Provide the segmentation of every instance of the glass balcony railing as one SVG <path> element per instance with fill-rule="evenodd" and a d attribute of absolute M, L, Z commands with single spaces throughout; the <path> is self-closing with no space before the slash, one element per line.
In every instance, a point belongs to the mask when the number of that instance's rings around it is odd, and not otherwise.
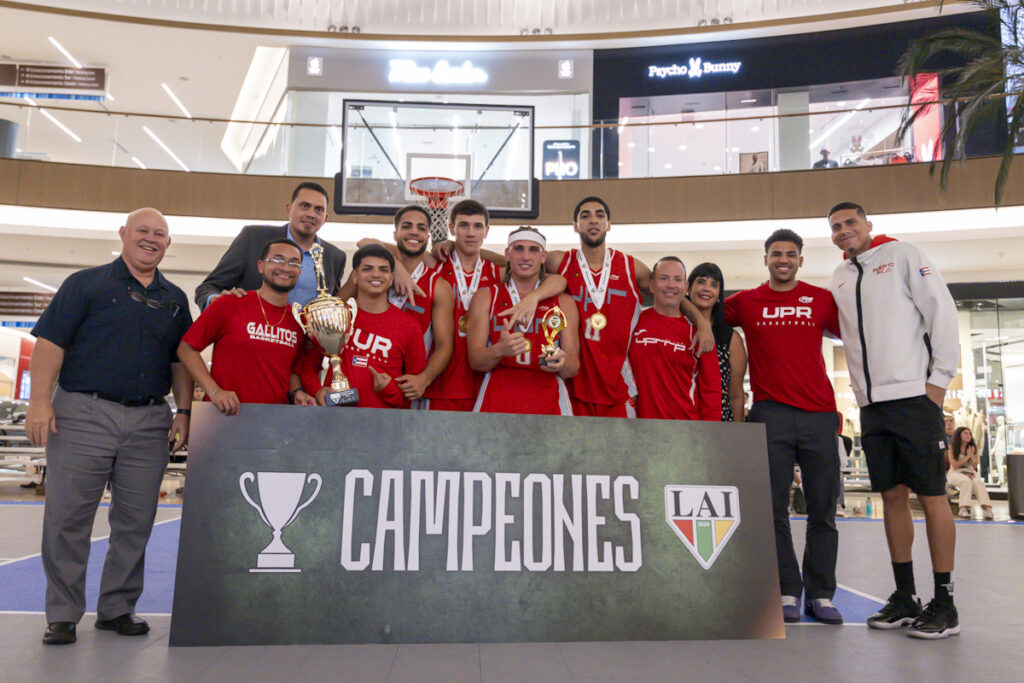
<path fill-rule="evenodd" d="M 795 114 L 782 113 L 784 101 L 773 98 L 768 106 L 706 108 L 667 114 L 645 111 L 587 125 L 547 125 L 538 112 L 535 129 L 534 176 L 544 179 L 637 178 L 750 173 L 930 161 L 941 130 L 916 127 L 902 139 L 895 138 L 908 99 L 904 97 L 829 102 Z M 252 122 L 105 112 L 17 100 L 0 102 L 0 154 L 17 158 L 67 163 L 214 173 L 333 177 L 340 169 L 343 134 L 340 121 L 295 123 L 279 112 L 272 120 Z"/>

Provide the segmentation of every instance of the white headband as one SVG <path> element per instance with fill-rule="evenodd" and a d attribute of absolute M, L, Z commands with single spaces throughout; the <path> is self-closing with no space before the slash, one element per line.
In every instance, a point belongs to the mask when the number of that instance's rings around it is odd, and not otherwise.
<path fill-rule="evenodd" d="M 546 250 L 546 239 L 538 232 L 532 230 L 518 229 L 509 234 L 507 246 L 511 246 L 513 243 L 521 241 L 531 241 L 536 243 Z"/>

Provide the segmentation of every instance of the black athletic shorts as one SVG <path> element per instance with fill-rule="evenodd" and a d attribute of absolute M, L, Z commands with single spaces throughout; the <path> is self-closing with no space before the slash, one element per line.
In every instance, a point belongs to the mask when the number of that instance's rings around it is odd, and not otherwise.
<path fill-rule="evenodd" d="M 920 396 L 871 404 L 861 409 L 862 444 L 866 457 L 872 490 L 882 492 L 904 483 L 916 494 L 930 496 L 945 495 L 946 479 L 944 463 L 946 455 L 945 434 L 942 409 L 926 396 Z"/>

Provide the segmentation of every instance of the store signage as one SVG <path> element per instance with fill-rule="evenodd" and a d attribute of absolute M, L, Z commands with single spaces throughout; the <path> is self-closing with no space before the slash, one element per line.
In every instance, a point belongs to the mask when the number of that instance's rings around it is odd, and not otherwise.
<path fill-rule="evenodd" d="M 580 171 L 580 142 L 575 140 L 546 140 L 543 147 L 543 180 L 579 179 Z"/>
<path fill-rule="evenodd" d="M 714 74 L 725 74 L 734 75 L 738 73 L 742 65 L 742 61 L 726 62 L 704 62 L 701 57 L 693 57 L 688 60 L 688 64 L 683 65 L 675 64 L 668 66 L 648 65 L 648 78 L 659 78 L 680 77 L 687 76 L 692 79 Z"/>
<path fill-rule="evenodd" d="M 18 65 L 17 83 L 18 87 L 88 90 L 103 90 L 105 86 L 105 68 L 83 68 L 79 69 L 67 67 L 28 65 Z"/>
<path fill-rule="evenodd" d="M 466 60 L 460 65 L 453 66 L 446 60 L 438 60 L 433 67 L 421 66 L 411 59 L 394 59 L 389 61 L 389 68 L 388 79 L 391 84 L 422 84 L 429 83 L 437 85 L 469 85 L 486 83 L 488 79 L 488 73 L 481 68 L 474 66 L 470 60 Z"/>

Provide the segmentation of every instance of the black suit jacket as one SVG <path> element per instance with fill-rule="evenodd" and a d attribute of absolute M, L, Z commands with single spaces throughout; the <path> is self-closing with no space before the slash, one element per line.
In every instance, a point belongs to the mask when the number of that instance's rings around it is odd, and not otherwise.
<path fill-rule="evenodd" d="M 262 284 L 262 278 L 257 269 L 257 262 L 264 247 L 269 240 L 287 237 L 288 226 L 267 226 L 254 225 L 244 227 L 231 244 L 214 269 L 196 289 L 195 300 L 201 310 L 205 308 L 207 300 L 210 296 L 237 287 L 247 290 L 257 290 Z M 341 285 L 346 259 L 345 253 L 333 245 L 321 239 L 320 243 L 324 250 L 323 259 L 326 285 L 332 294 L 336 294 Z"/>

